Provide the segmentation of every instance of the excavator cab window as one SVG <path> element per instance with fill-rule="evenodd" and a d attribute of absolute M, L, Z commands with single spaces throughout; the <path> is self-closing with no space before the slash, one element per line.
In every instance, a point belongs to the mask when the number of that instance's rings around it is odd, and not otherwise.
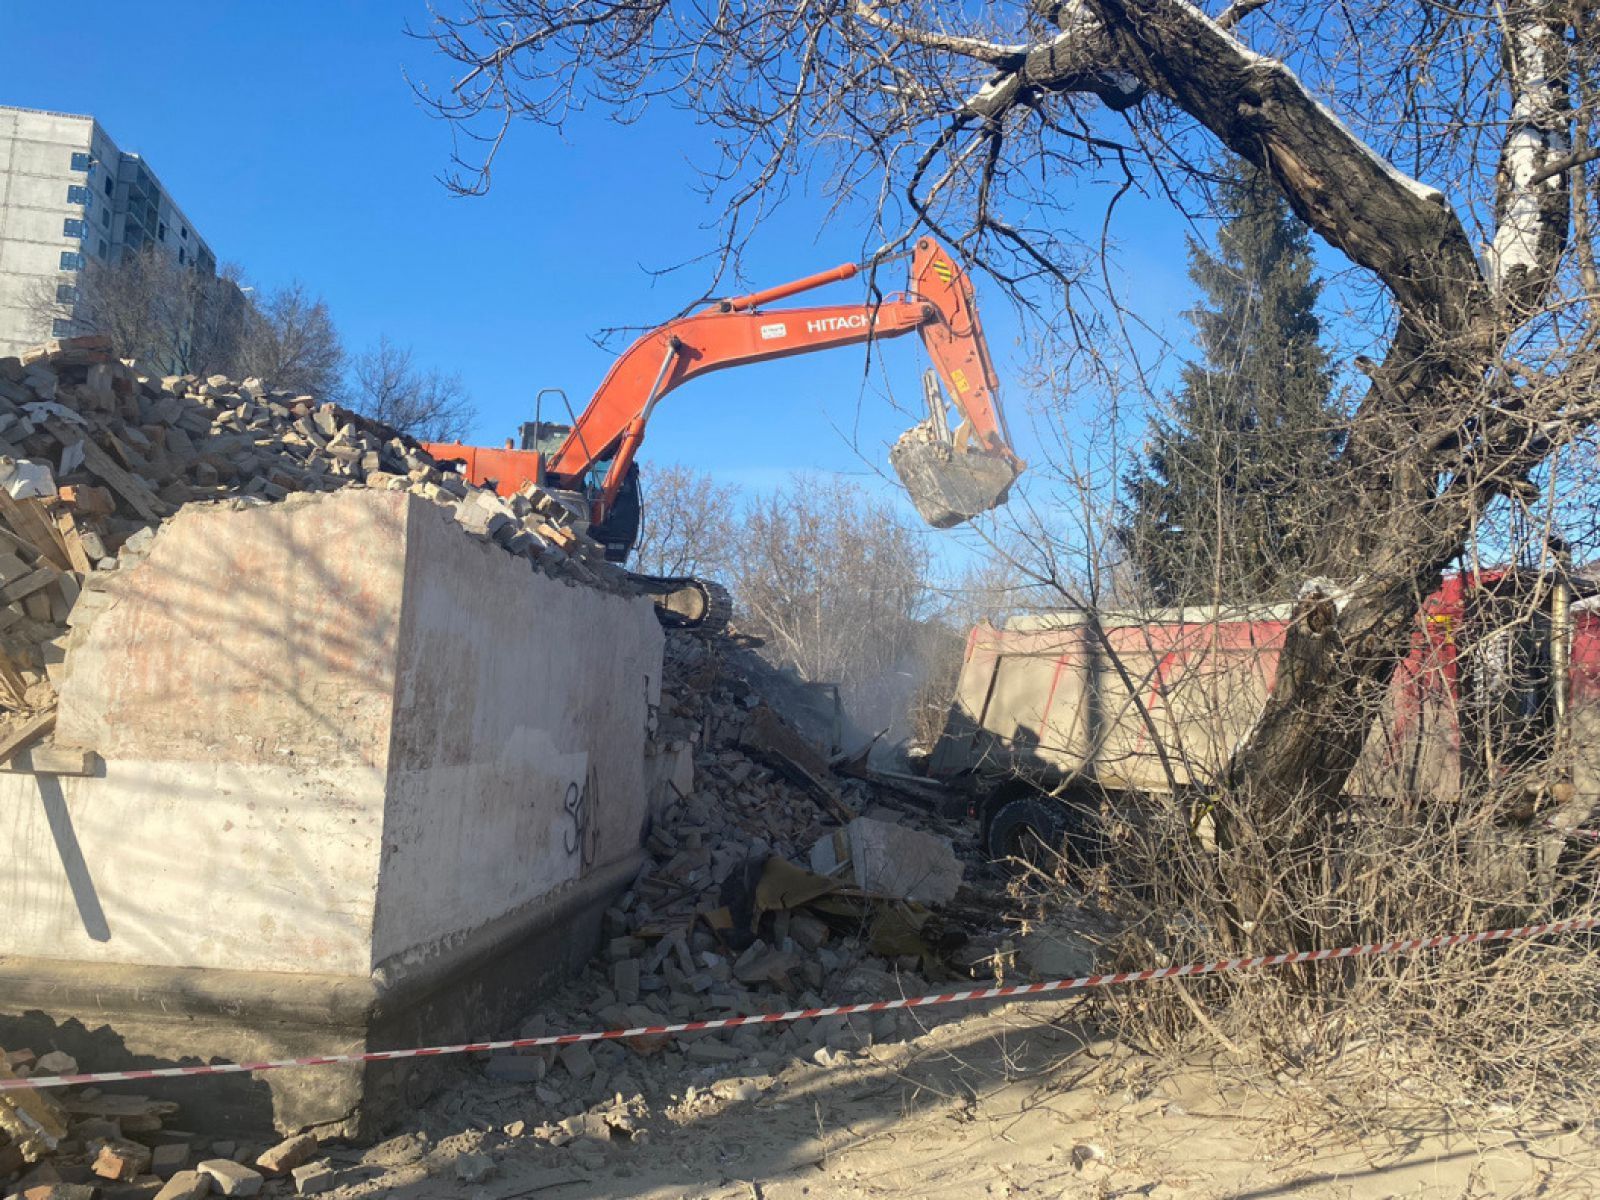
<path fill-rule="evenodd" d="M 519 429 L 519 449 L 539 451 L 547 457 L 554 455 L 561 448 L 571 431 L 571 426 L 550 422 L 523 422 Z"/>
<path fill-rule="evenodd" d="M 641 496 L 638 465 L 632 464 L 613 504 L 603 521 L 590 527 L 589 534 L 604 547 L 606 560 L 617 563 L 625 563 L 637 540 L 641 518 Z M 598 488 L 598 483 L 604 479 L 605 465 L 600 465 L 590 472 L 590 487 Z"/>

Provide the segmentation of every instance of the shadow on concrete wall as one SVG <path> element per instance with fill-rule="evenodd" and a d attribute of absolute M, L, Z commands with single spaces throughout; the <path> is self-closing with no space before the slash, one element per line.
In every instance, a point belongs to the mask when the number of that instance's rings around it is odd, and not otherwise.
<path fill-rule="evenodd" d="M 75 832 L 59 778 L 54 776 L 37 776 L 37 784 L 44 811 L 66 880 L 87 936 L 92 940 L 101 942 L 110 941 L 111 932 L 91 874 Z"/>

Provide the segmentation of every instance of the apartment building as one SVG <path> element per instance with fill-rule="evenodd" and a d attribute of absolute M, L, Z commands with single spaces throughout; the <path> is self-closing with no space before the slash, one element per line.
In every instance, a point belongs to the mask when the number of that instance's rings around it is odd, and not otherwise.
<path fill-rule="evenodd" d="M 94 263 L 110 265 L 149 246 L 171 255 L 178 263 L 210 278 L 216 275 L 217 257 L 141 156 L 122 151 L 94 117 L 0 105 L 0 355 L 8 355 L 49 338 L 84 331 L 78 306 L 84 270 Z"/>

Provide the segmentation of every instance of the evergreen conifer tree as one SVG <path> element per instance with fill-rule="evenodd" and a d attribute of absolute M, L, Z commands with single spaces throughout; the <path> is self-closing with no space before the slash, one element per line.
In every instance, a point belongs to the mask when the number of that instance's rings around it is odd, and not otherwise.
<path fill-rule="evenodd" d="M 1342 420 L 1315 307 L 1322 285 L 1314 276 L 1309 232 L 1272 185 L 1242 161 L 1220 188 L 1221 223 L 1214 248 L 1189 239 L 1190 276 L 1203 292 L 1202 304 L 1184 315 L 1194 324 L 1201 360 L 1187 365 L 1166 412 L 1154 417 L 1142 462 L 1124 478 L 1127 494 L 1121 537 L 1139 580 L 1164 604 L 1244 601 L 1276 597 L 1291 589 L 1315 550 L 1320 486 L 1342 444 Z"/>

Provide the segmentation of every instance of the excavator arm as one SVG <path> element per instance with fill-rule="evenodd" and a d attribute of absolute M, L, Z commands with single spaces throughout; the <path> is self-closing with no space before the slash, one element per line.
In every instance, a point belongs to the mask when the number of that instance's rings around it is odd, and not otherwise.
<path fill-rule="evenodd" d="M 699 376 L 722 369 L 919 332 L 940 379 L 963 418 L 955 436 L 966 453 L 969 439 L 996 460 L 991 474 L 1008 485 L 1022 466 L 1010 449 L 997 401 L 998 386 L 966 273 L 931 238 L 923 238 L 912 252 L 909 293 L 872 306 L 832 306 L 763 311 L 762 305 L 856 275 L 860 267 L 849 264 L 770 289 L 721 302 L 644 334 L 613 365 L 566 441 L 546 466 L 552 481 L 571 487 L 599 462 L 610 460 L 597 508 L 599 517 L 609 510 L 637 454 L 656 404 L 668 393 Z M 1003 492 L 982 506 L 986 509 L 1003 498 Z"/>
<path fill-rule="evenodd" d="M 970 280 L 958 263 L 931 238 L 922 238 L 912 251 L 908 291 L 873 305 L 842 305 L 766 310 L 764 305 L 859 274 L 860 266 L 848 264 L 763 291 L 722 301 L 643 334 L 617 359 L 557 451 L 544 461 L 532 450 L 492 450 L 454 445 L 429 446 L 435 457 L 465 460 L 471 478 L 494 478 L 504 491 L 513 491 L 525 478 L 579 491 L 594 468 L 605 465 L 604 483 L 591 501 L 593 521 L 604 521 L 626 482 L 656 405 L 669 393 L 703 374 L 743 365 L 919 332 L 940 382 L 962 418 L 951 433 L 936 388 L 930 394 L 930 418 L 901 439 L 890 456 L 923 516 L 938 527 L 953 525 L 999 504 L 1023 466 L 1011 449 L 997 399 L 998 383 L 982 332 Z"/>

